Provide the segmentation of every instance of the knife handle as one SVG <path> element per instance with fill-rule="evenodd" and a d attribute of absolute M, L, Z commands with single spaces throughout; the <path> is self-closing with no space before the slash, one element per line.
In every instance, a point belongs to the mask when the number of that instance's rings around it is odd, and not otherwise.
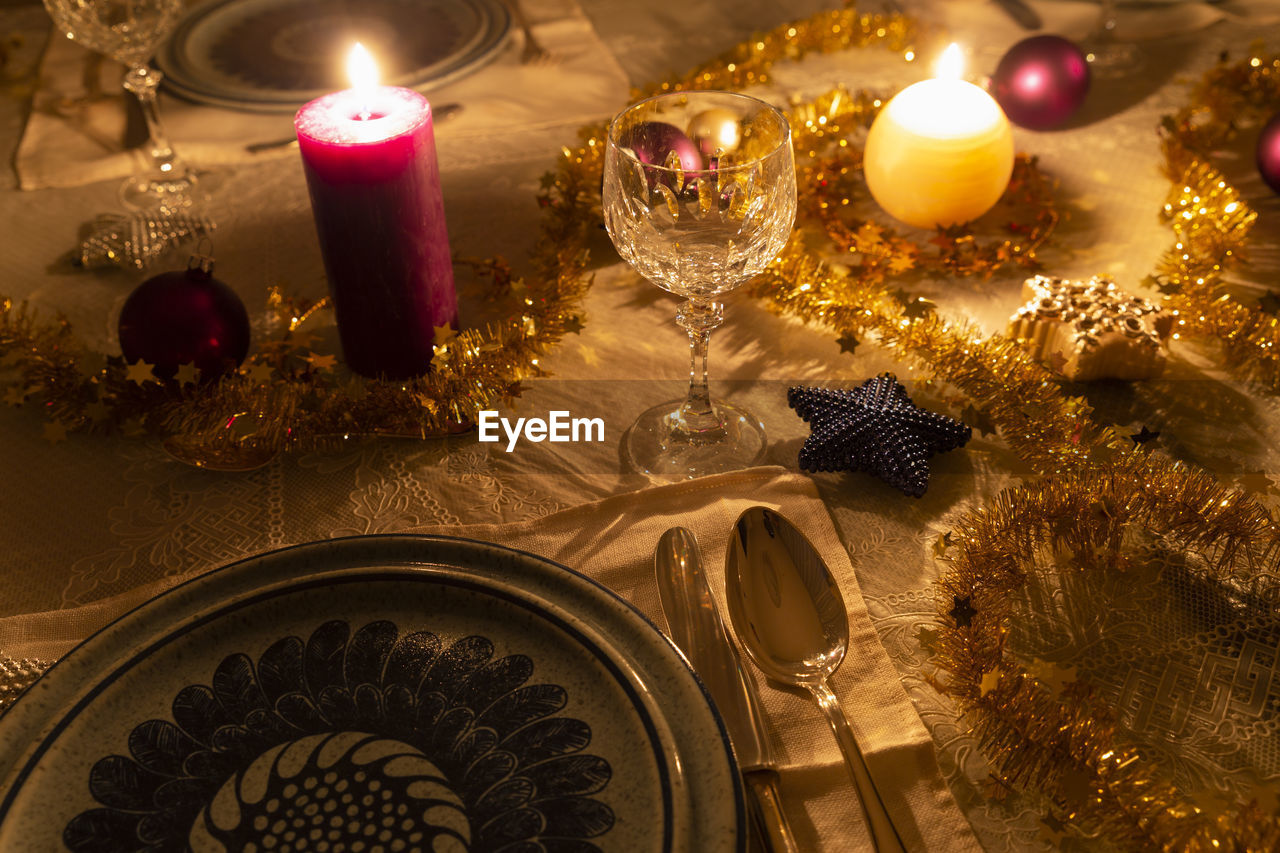
<path fill-rule="evenodd" d="M 749 809 L 759 835 L 765 840 L 768 850 L 772 853 L 798 853 L 796 842 L 782 807 L 777 785 L 778 774 L 769 768 L 746 772 L 742 775 L 747 783 Z"/>

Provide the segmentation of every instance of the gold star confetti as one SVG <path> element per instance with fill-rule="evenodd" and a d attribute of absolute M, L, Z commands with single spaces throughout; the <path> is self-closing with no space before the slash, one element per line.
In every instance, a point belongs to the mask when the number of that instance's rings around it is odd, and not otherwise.
<path fill-rule="evenodd" d="M 987 672 L 983 673 L 979 683 L 980 696 L 984 697 L 997 688 L 1002 674 L 997 670 Z"/>
<path fill-rule="evenodd" d="M 913 319 L 922 319 L 934 313 L 936 308 L 935 303 L 922 297 L 916 297 L 906 302 L 903 311 L 904 316 Z"/>
<path fill-rule="evenodd" d="M 1235 480 L 1240 487 L 1260 495 L 1271 494 L 1275 492 L 1275 483 L 1264 471 L 1259 470 L 1235 475 Z"/>
<path fill-rule="evenodd" d="M 1068 825 L 1054 815 L 1050 814 L 1040 818 L 1038 836 L 1057 847 L 1066 836 Z"/>
<path fill-rule="evenodd" d="M 127 370 L 127 377 L 129 381 L 140 385 L 150 382 L 156 382 L 158 381 L 153 372 L 153 365 L 149 364 L 142 360 L 138 361 L 128 365 Z"/>
<path fill-rule="evenodd" d="M 1150 430 L 1144 423 L 1139 433 L 1132 434 L 1129 436 L 1135 446 L 1142 445 L 1152 441 L 1160 436 L 1161 432 Z"/>
<path fill-rule="evenodd" d="M 12 406 L 21 406 L 25 401 L 27 394 L 26 389 L 19 385 L 12 385 L 5 390 L 5 402 Z"/>
<path fill-rule="evenodd" d="M 88 404 L 85 409 L 85 415 L 92 423 L 101 423 L 110 419 L 111 410 L 103 400 L 97 399 Z"/>
<path fill-rule="evenodd" d="M 313 352 L 306 356 L 305 361 L 317 370 L 332 370 L 336 367 L 337 361 L 337 357 L 331 354 L 318 354 Z"/>
<path fill-rule="evenodd" d="M 274 370 L 269 365 L 261 363 L 256 363 L 244 369 L 244 375 L 252 382 L 256 384 L 266 384 L 272 380 Z"/>
<path fill-rule="evenodd" d="M 1064 666 L 1035 658 L 1026 669 L 1027 673 L 1050 689 L 1051 693 L 1055 696 L 1059 696 L 1066 685 L 1076 680 L 1076 666 Z"/>
<path fill-rule="evenodd" d="M 953 533 L 949 531 L 936 538 L 931 549 L 935 557 L 940 558 L 944 556 L 946 551 L 953 543 Z"/>
<path fill-rule="evenodd" d="M 844 334 L 836 340 L 842 353 L 854 354 L 860 342 L 853 334 Z"/>
<path fill-rule="evenodd" d="M 972 404 L 968 404 L 961 410 L 960 419 L 983 435 L 993 435 L 997 433 L 997 429 L 988 411 L 979 408 Z"/>
<path fill-rule="evenodd" d="M 436 347 L 445 347 L 456 338 L 457 333 L 452 327 L 448 325 L 442 326 L 433 326 L 433 342 Z"/>
<path fill-rule="evenodd" d="M 67 427 L 59 422 L 53 421 L 44 423 L 42 430 L 42 437 L 52 445 L 54 445 L 67 439 Z"/>
<path fill-rule="evenodd" d="M 193 385 L 197 383 L 199 376 L 199 372 L 193 364 L 189 363 L 180 364 L 176 373 L 175 378 L 179 385 Z"/>
<path fill-rule="evenodd" d="M 917 631 L 915 635 L 922 650 L 932 653 L 936 651 L 937 644 L 939 639 L 939 633 L 938 629 L 927 626 L 921 626 Z"/>

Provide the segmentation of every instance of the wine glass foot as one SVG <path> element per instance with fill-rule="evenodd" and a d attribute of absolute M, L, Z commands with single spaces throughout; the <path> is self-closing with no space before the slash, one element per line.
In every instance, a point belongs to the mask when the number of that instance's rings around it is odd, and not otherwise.
<path fill-rule="evenodd" d="M 718 401 L 713 404 L 722 425 L 720 429 L 700 432 L 685 429 L 679 414 L 685 400 L 681 399 L 658 405 L 642 413 L 624 437 L 624 450 L 627 461 L 635 471 L 651 475 L 689 478 L 742 469 L 758 462 L 763 457 L 766 445 L 765 430 L 759 420 L 749 412 L 733 404 Z"/>
<path fill-rule="evenodd" d="M 1091 74 L 1095 79 L 1112 80 L 1135 74 L 1142 70 L 1145 64 L 1143 54 L 1134 43 L 1104 39 L 1091 42 L 1087 42 L 1082 45 Z"/>
<path fill-rule="evenodd" d="M 119 197 L 122 204 L 129 208 L 137 210 L 147 210 L 159 207 L 175 208 L 188 207 L 206 200 L 206 192 L 192 173 L 169 175 L 138 175 L 125 180 L 119 191 Z"/>

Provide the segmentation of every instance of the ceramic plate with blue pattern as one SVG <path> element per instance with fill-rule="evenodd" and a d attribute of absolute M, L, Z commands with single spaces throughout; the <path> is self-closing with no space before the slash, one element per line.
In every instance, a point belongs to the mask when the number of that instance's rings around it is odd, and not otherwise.
<path fill-rule="evenodd" d="M 485 543 L 439 537 L 376 536 L 315 543 L 244 560 L 173 589 L 100 631 L 59 662 L 0 719 L 0 849 L 7 851 L 277 851 L 574 853 L 745 849 L 740 778 L 718 718 L 682 657 L 640 613 L 594 581 L 542 558 Z"/>

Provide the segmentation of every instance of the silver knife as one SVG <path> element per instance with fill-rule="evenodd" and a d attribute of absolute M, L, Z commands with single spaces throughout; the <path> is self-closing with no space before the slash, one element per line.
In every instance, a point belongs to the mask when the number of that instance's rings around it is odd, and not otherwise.
<path fill-rule="evenodd" d="M 1042 21 L 1038 13 L 1022 0 L 996 0 L 996 3 L 1020 25 L 1029 30 L 1036 30 L 1042 27 Z"/>
<path fill-rule="evenodd" d="M 663 534 L 656 550 L 655 563 L 658 591 L 671 636 L 697 672 L 711 696 L 725 724 L 747 788 L 747 801 L 752 823 L 769 850 L 779 853 L 797 853 L 795 838 L 783 812 L 777 786 L 776 758 L 763 725 L 754 688 L 744 669 L 737 648 L 728 635 L 702 569 L 701 555 L 694 535 L 685 528 L 675 527 Z"/>

